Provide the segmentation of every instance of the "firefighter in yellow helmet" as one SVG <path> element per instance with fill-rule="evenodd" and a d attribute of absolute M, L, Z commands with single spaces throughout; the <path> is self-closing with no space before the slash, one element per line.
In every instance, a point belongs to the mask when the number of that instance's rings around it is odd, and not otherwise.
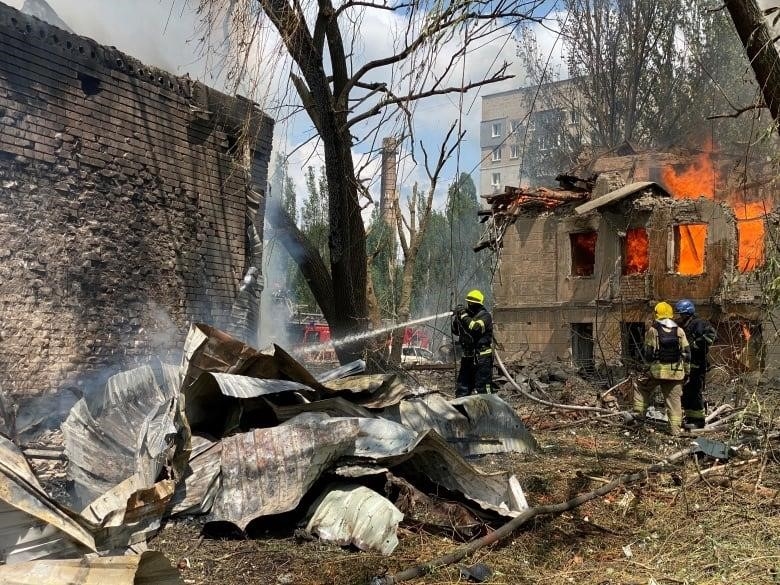
<path fill-rule="evenodd" d="M 683 382 L 690 373 L 690 365 L 691 355 L 688 341 L 683 329 L 672 320 L 673 312 L 672 306 L 665 302 L 660 302 L 655 305 L 653 322 L 646 332 L 644 343 L 643 358 L 648 367 L 648 372 L 635 382 L 633 411 L 640 420 L 644 419 L 647 408 L 651 405 L 656 387 L 660 387 L 665 401 L 670 434 L 674 436 L 679 435 L 682 423 L 682 410 L 681 401 Z"/>
<path fill-rule="evenodd" d="M 452 311 L 453 316 L 452 333 L 457 336 L 463 351 L 456 386 L 456 397 L 466 396 L 474 392 L 479 393 L 490 393 L 492 388 L 493 352 L 492 346 L 493 338 L 493 322 L 491 314 L 484 308 L 484 296 L 482 292 L 476 289 L 469 292 L 465 297 L 466 305 L 458 305 Z"/>

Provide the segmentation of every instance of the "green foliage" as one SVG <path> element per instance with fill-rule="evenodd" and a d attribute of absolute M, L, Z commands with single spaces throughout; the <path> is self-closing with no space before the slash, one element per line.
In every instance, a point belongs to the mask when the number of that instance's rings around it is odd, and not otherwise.
<path fill-rule="evenodd" d="M 366 247 L 368 255 L 373 257 L 370 276 L 373 283 L 382 318 L 391 318 L 395 316 L 400 292 L 401 268 L 399 262 L 396 232 L 382 218 L 378 206 L 373 211 L 368 230 Z"/>

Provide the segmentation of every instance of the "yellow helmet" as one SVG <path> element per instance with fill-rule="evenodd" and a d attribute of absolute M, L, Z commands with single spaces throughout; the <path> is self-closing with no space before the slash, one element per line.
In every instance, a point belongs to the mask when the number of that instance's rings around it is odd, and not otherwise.
<path fill-rule="evenodd" d="M 472 303 L 483 304 L 484 300 L 484 296 L 482 292 L 476 289 L 474 289 L 467 294 L 465 298 L 466 301 Z"/>
<path fill-rule="evenodd" d="M 654 309 L 655 315 L 655 319 L 659 320 L 662 319 L 673 318 L 673 309 L 671 305 L 665 302 L 660 302 L 656 304 Z"/>

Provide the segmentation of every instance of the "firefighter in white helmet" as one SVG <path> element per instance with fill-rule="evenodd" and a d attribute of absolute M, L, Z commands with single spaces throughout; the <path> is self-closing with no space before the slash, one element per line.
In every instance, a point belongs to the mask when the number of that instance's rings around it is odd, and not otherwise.
<path fill-rule="evenodd" d="M 459 342 L 463 350 L 456 386 L 456 397 L 466 396 L 474 392 L 479 393 L 490 393 L 492 388 L 493 352 L 492 344 L 493 340 L 493 322 L 491 314 L 484 308 L 484 296 L 482 292 L 476 289 L 469 292 L 465 297 L 466 305 L 459 305 L 452 309 L 453 316 L 452 333 L 458 336 Z"/>

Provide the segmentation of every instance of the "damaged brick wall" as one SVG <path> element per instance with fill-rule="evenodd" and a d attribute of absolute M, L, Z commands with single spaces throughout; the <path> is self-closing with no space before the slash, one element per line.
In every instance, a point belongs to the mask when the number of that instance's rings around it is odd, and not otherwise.
<path fill-rule="evenodd" d="M 152 354 L 165 356 L 179 349 L 190 320 L 226 327 L 239 282 L 249 262 L 247 250 L 247 195 L 250 188 L 263 193 L 271 145 L 272 122 L 246 101 L 222 95 L 196 83 L 147 66 L 116 50 L 68 33 L 0 4 L 0 388 L 12 394 L 35 394 L 77 383 L 86 374 L 129 365 Z M 251 151 L 251 169 L 246 169 L 247 154 Z"/>

